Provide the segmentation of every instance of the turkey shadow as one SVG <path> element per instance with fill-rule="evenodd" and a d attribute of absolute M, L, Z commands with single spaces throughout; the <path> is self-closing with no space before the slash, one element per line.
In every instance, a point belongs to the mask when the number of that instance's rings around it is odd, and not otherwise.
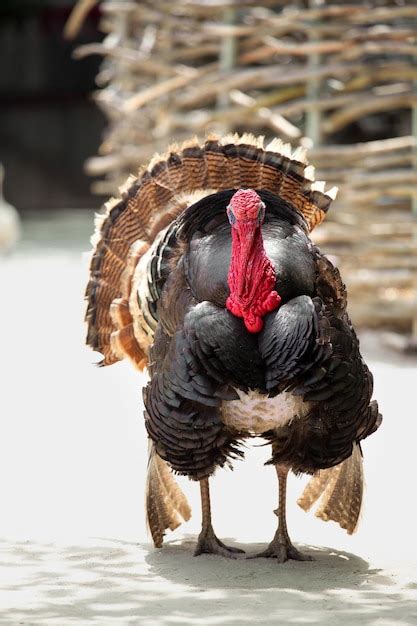
<path fill-rule="evenodd" d="M 415 600 L 398 588 L 389 576 L 383 574 L 380 569 L 371 569 L 367 561 L 353 554 L 325 547 L 296 546 L 315 558 L 315 562 L 291 561 L 281 564 L 274 559 L 227 559 L 213 555 L 192 556 L 196 537 L 187 536 L 181 543 L 168 542 L 164 548 L 159 550 L 146 550 L 145 559 L 152 577 L 168 581 L 169 587 L 181 590 L 185 599 L 199 598 L 199 604 L 182 604 L 184 623 L 237 624 L 261 623 L 267 625 L 308 623 L 323 626 L 334 626 L 336 621 L 341 626 L 352 626 L 352 624 L 375 625 L 380 618 L 389 625 L 408 623 L 402 620 L 417 617 Z M 245 549 L 248 555 L 259 552 L 266 545 L 237 543 L 238 547 Z M 207 616 L 207 622 L 197 622 L 197 617 Z M 235 544 L 230 538 L 225 543 Z"/>
<path fill-rule="evenodd" d="M 221 586 L 228 589 L 284 589 L 292 588 L 315 593 L 331 589 L 335 590 L 355 588 L 371 576 L 379 575 L 380 570 L 370 568 L 368 562 L 353 554 L 325 547 L 316 547 L 296 544 L 299 550 L 313 557 L 314 561 L 297 561 L 291 560 L 281 564 L 274 559 L 259 558 L 251 559 L 244 558 L 253 555 L 265 549 L 265 544 L 241 544 L 230 538 L 221 539 L 227 544 L 243 549 L 246 554 L 236 559 L 229 559 L 216 555 L 204 554 L 197 557 L 193 555 L 197 537 L 192 535 L 186 535 L 182 540 L 165 542 L 162 549 L 154 549 L 149 545 L 145 559 L 153 575 L 159 576 L 174 583 L 188 585 L 200 588 L 217 588 Z M 379 583 L 389 584 L 389 579 L 379 576 Z"/>

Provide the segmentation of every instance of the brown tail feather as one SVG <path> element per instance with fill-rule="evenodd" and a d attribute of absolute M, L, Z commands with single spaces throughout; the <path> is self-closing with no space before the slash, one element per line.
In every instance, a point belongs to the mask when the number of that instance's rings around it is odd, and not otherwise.
<path fill-rule="evenodd" d="M 362 457 L 359 444 L 355 444 L 351 456 L 340 464 L 332 468 L 319 471 L 308 483 L 302 495 L 297 502 L 307 512 L 320 497 L 322 499 L 316 512 L 316 516 L 325 521 L 331 520 L 336 522 L 351 535 L 356 530 L 360 514 L 363 495 L 363 468 Z"/>
<path fill-rule="evenodd" d="M 277 139 L 263 148 L 263 138 L 245 134 L 240 137 L 236 135 L 229 135 L 222 138 L 211 136 L 202 145 L 195 138 L 178 147 L 172 147 L 164 157 L 156 156 L 138 177 L 130 177 L 121 193 L 121 200 L 111 200 L 104 215 L 98 218 L 94 240 L 95 248 L 90 268 L 90 279 L 86 294 L 88 305 L 86 317 L 89 329 L 87 343 L 104 355 L 103 366 L 115 362 L 126 354 L 138 362 L 138 349 L 146 356 L 153 330 L 135 322 L 133 326 L 137 346 L 131 341 L 120 341 L 111 336 L 125 328 L 117 323 L 121 316 L 111 316 L 110 309 L 112 302 L 121 298 L 131 302 L 129 295 L 135 285 L 135 272 L 139 262 L 161 227 L 177 216 L 183 206 L 185 195 L 201 191 L 203 195 L 225 189 L 249 187 L 268 190 L 295 206 L 304 216 L 310 229 L 322 221 L 334 195 L 334 191 L 324 192 L 324 183 L 314 183 L 310 168 L 306 167 L 304 156 L 297 149 L 293 155 L 290 148 Z M 133 321 L 138 311 L 131 311 Z M 124 331 L 126 337 L 131 331 Z"/>
<path fill-rule="evenodd" d="M 153 443 L 149 441 L 149 454 L 146 499 L 146 503 L 147 523 L 153 539 L 155 547 L 162 547 L 164 534 L 167 529 L 174 530 L 182 523 L 181 518 L 187 522 L 191 516 L 191 509 L 185 496 L 176 482 L 170 469 L 166 462 L 159 457 L 156 452 Z"/>

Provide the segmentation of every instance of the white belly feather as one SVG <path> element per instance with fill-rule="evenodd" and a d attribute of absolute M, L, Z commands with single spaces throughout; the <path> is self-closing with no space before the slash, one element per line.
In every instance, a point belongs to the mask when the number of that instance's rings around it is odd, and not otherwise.
<path fill-rule="evenodd" d="M 284 392 L 272 398 L 270 398 L 256 391 L 250 391 L 246 393 L 236 388 L 240 400 L 227 401 L 222 404 L 222 420 L 226 425 L 241 432 L 258 435 L 270 430 L 278 429 L 291 422 L 294 418 L 306 415 L 309 409 L 308 404 L 303 402 L 301 398 L 294 396 L 290 393 Z"/>

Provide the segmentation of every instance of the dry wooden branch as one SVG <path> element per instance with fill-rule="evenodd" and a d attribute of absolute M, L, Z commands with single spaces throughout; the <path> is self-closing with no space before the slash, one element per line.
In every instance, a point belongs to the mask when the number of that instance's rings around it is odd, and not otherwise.
<path fill-rule="evenodd" d="M 281 65 L 264 68 L 238 70 L 229 76 L 225 76 L 219 81 L 218 75 L 209 77 L 203 94 L 201 87 L 193 89 L 178 100 L 178 106 L 185 108 L 195 108 L 215 98 L 221 90 L 239 89 L 245 91 L 246 89 L 261 88 L 280 85 L 290 85 L 296 83 L 302 83 L 309 79 L 319 80 L 331 76 L 343 77 L 361 69 L 361 64 L 331 64 L 314 70 L 310 70 L 306 68 L 299 68 L 287 71 Z"/>
<path fill-rule="evenodd" d="M 417 96 L 411 93 L 394 96 L 371 96 L 368 98 L 363 98 L 361 102 L 344 108 L 329 116 L 323 124 L 323 129 L 325 133 L 333 133 L 337 131 L 356 120 L 372 113 L 376 112 L 410 107 L 417 103 Z"/>
<path fill-rule="evenodd" d="M 273 113 L 270 109 L 264 106 L 259 106 L 256 100 L 252 97 L 238 90 L 231 90 L 230 95 L 230 100 L 254 112 L 269 125 L 270 125 L 273 130 L 279 134 L 282 134 L 290 139 L 295 139 L 301 136 L 301 131 L 281 115 L 277 113 Z"/>
<path fill-rule="evenodd" d="M 311 149 L 311 159 L 315 161 L 324 159 L 329 161 L 335 157 L 342 157 L 348 159 L 372 155 L 385 154 L 393 151 L 402 150 L 406 150 L 417 147 L 417 142 L 413 135 L 393 138 L 345 145 L 329 145 Z"/>
<path fill-rule="evenodd" d="M 63 33 L 66 40 L 73 40 L 78 34 L 88 14 L 97 3 L 99 0 L 78 0 L 74 6 L 66 22 Z"/>
<path fill-rule="evenodd" d="M 188 75 L 175 77 L 154 85 L 142 91 L 138 94 L 128 99 L 123 106 L 123 112 L 129 113 L 153 101 L 158 98 L 171 92 L 186 86 L 195 80 L 198 76 L 199 72 L 197 70 L 193 71 L 190 71 Z"/>
<path fill-rule="evenodd" d="M 140 70 L 141 73 L 153 76 L 189 75 L 189 69 L 184 66 L 170 66 L 151 58 L 141 53 L 128 48 L 120 48 L 122 47 L 111 48 L 103 44 L 95 43 L 80 46 L 73 52 L 73 57 L 77 59 L 81 59 L 92 54 L 97 54 L 105 56 L 113 57 L 125 63 L 135 71 Z"/>

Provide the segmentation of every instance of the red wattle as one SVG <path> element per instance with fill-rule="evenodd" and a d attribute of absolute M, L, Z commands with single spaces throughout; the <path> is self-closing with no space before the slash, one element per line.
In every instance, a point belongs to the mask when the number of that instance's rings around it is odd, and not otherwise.
<path fill-rule="evenodd" d="M 245 327 L 249 332 L 254 333 L 260 332 L 262 330 L 264 323 L 261 317 L 257 316 L 256 315 L 253 319 L 251 318 L 244 318 Z"/>
<path fill-rule="evenodd" d="M 254 333 L 260 332 L 263 327 L 263 316 L 277 308 L 281 302 L 281 298 L 275 289 L 276 277 L 275 269 L 264 249 L 261 230 L 258 223 L 252 220 L 239 223 L 232 227 L 232 252 L 228 278 L 230 294 L 226 302 L 226 308 L 234 315 L 243 319 L 245 326 L 249 332 Z"/>

